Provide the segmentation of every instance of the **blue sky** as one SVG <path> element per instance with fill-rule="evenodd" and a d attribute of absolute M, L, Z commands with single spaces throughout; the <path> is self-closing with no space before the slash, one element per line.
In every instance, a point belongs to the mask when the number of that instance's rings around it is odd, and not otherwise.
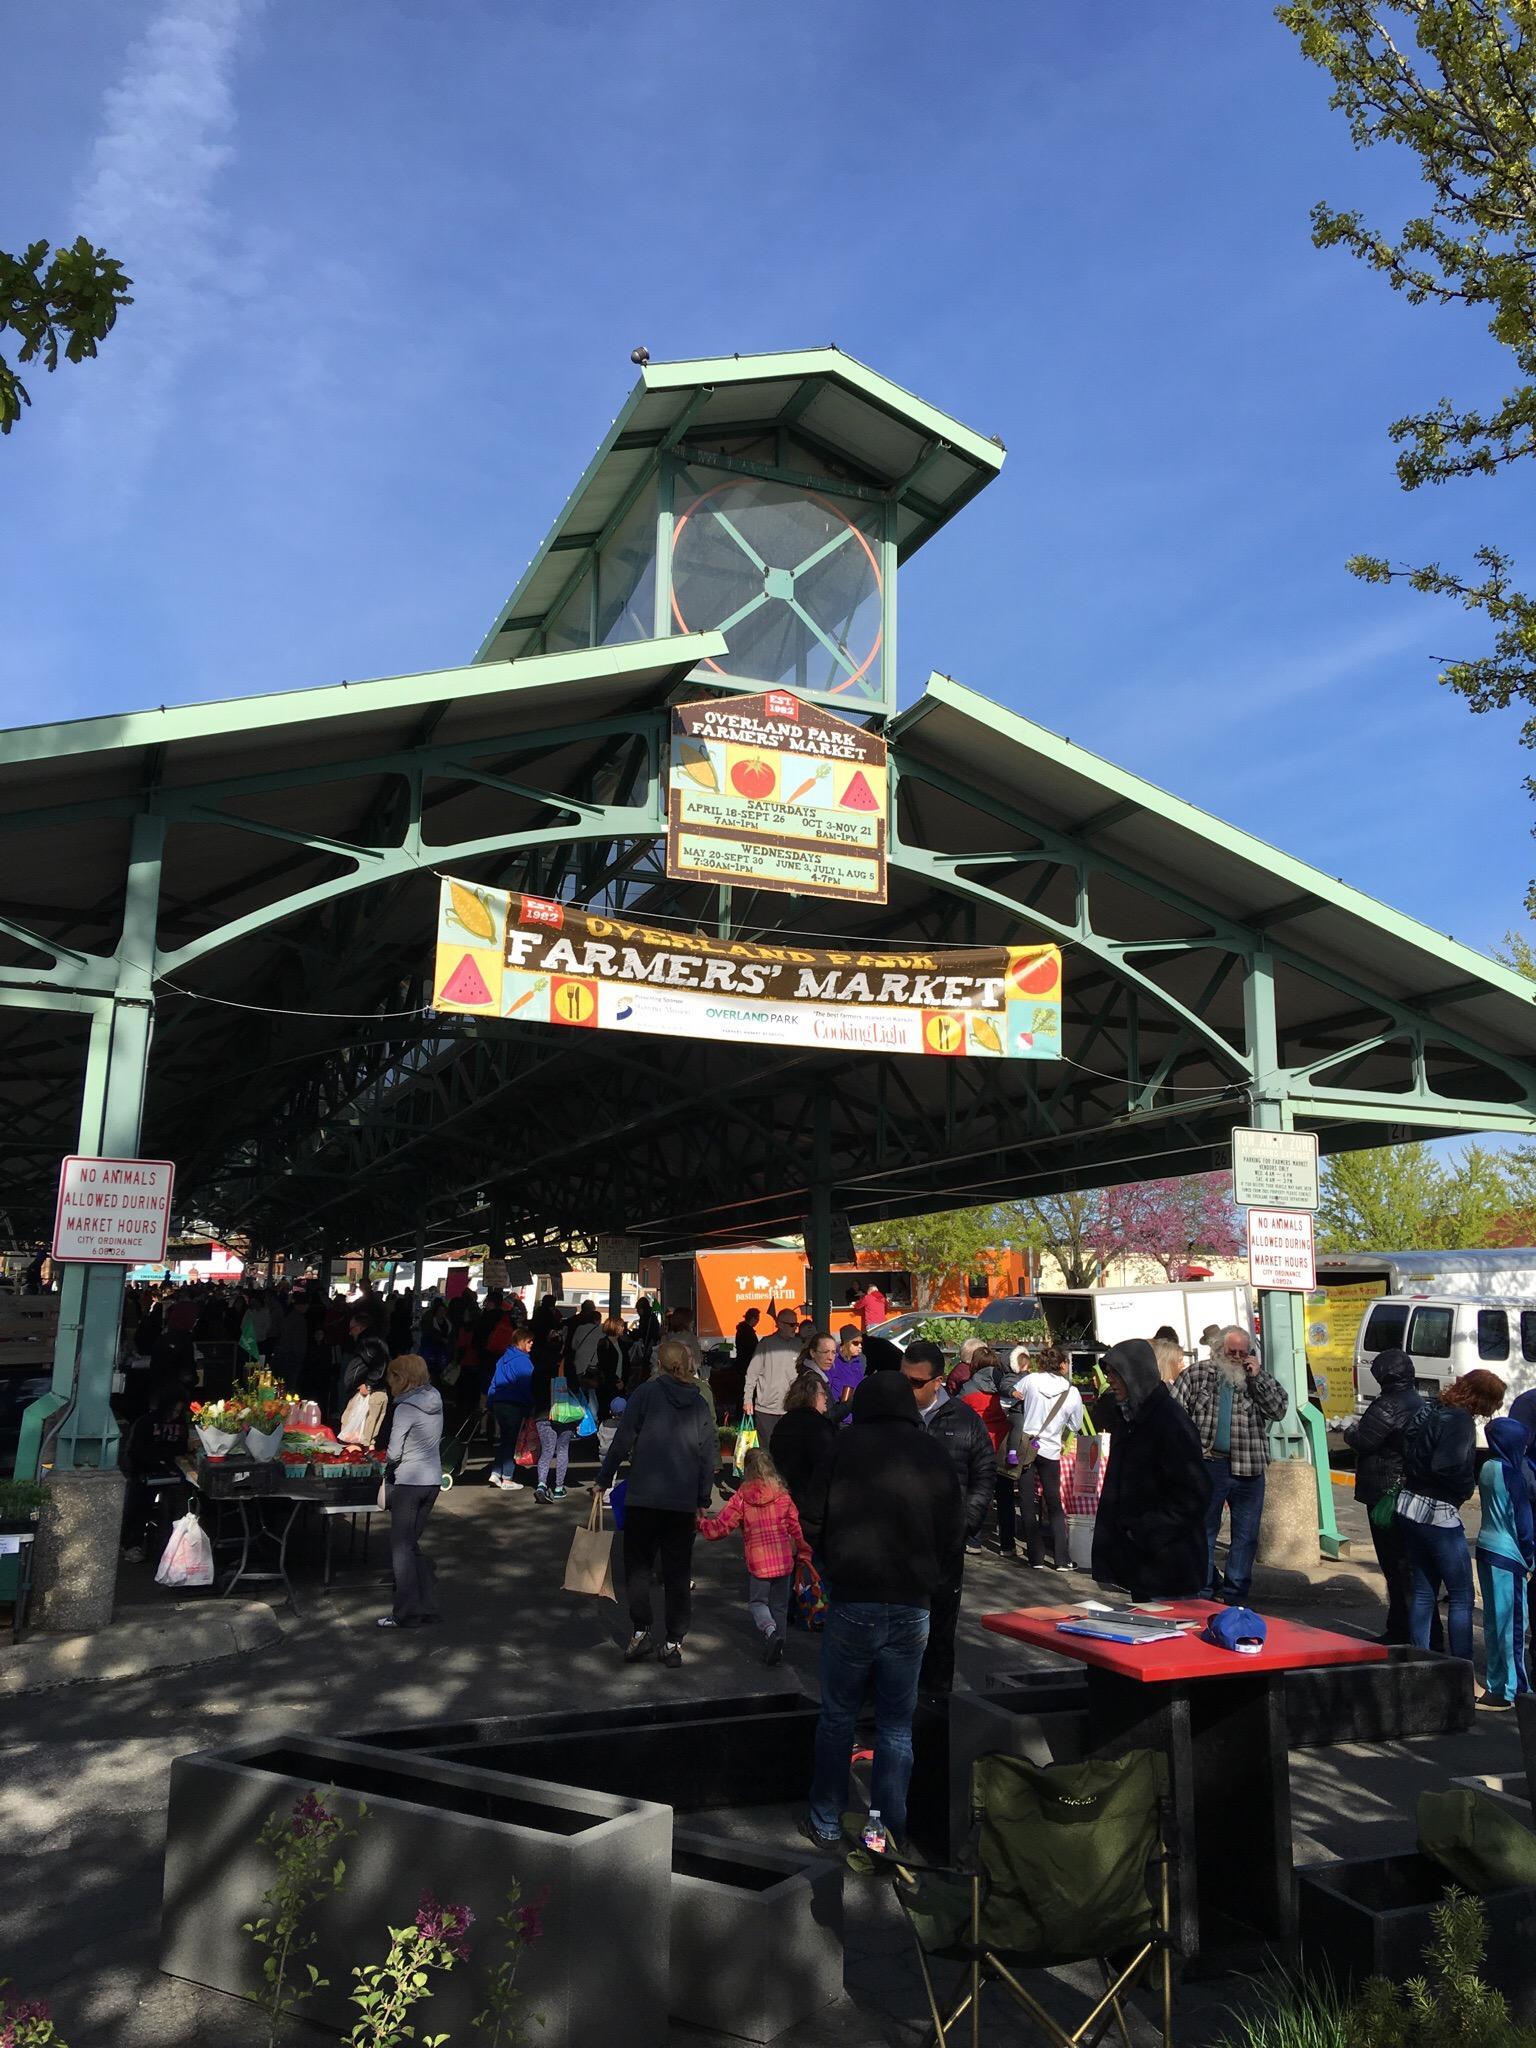
<path fill-rule="evenodd" d="M 1341 566 L 1353 550 L 1463 561 L 1483 538 L 1519 544 L 1526 480 L 1398 494 L 1385 425 L 1444 394 L 1484 401 L 1506 382 L 1505 362 L 1471 317 L 1411 308 L 1341 254 L 1312 250 L 1306 212 L 1323 195 L 1396 222 L 1419 193 L 1407 159 L 1358 154 L 1264 2 L 1087 9 L 1077 0 L 741 5 L 585 0 L 75 0 L 12 20 L 0 246 L 90 232 L 136 275 L 137 299 L 96 364 L 32 379 L 35 407 L 0 450 L 0 722 L 14 723 L 429 668 L 468 659 L 624 397 L 636 342 L 660 358 L 835 342 L 1010 447 L 1002 478 L 903 574 L 902 701 L 937 667 L 1474 945 L 1498 944 L 1536 866 L 1514 718 L 1474 718 L 1435 683 L 1436 657 L 1478 650 L 1484 630 L 1446 606 L 1353 583 Z"/>

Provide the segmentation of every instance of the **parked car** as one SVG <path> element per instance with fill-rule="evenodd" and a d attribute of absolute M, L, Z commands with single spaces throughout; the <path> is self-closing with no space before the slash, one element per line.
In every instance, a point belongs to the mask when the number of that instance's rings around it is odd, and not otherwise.
<path fill-rule="evenodd" d="M 939 1340 L 946 1350 L 958 1349 L 959 1345 L 972 1334 L 977 1318 L 966 1316 L 913 1310 L 904 1312 L 874 1327 L 866 1333 L 867 1338 L 880 1339 L 893 1344 L 903 1353 L 925 1326 L 945 1326 Z"/>
<path fill-rule="evenodd" d="M 1044 1312 L 1038 1297 L 1024 1295 L 998 1296 L 981 1308 L 975 1320 L 981 1323 L 1012 1323 L 1032 1321 L 1042 1318 Z"/>
<path fill-rule="evenodd" d="M 1476 1368 L 1489 1369 L 1506 1382 L 1509 1401 L 1536 1385 L 1536 1303 L 1514 1299 L 1384 1296 L 1372 1301 L 1356 1341 L 1355 1378 L 1357 1408 L 1363 1411 L 1379 1391 L 1373 1367 L 1376 1354 L 1396 1347 L 1407 1351 L 1414 1365 L 1416 1386 L 1432 1398 L 1453 1380 Z"/>

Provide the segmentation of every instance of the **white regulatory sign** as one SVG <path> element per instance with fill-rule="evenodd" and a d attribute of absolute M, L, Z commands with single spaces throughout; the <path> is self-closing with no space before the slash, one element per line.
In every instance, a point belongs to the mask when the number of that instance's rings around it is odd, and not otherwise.
<path fill-rule="evenodd" d="M 1316 1133 L 1276 1131 L 1237 1126 L 1231 1132 L 1233 1183 L 1233 1198 L 1239 1207 L 1262 1206 L 1316 1211 L 1319 1202 L 1318 1143 Z"/>
<path fill-rule="evenodd" d="M 70 1155 L 62 1161 L 52 1250 L 55 1260 L 78 1263 L 161 1265 L 166 1256 L 175 1170 L 172 1161 Z"/>
<path fill-rule="evenodd" d="M 1250 1285 L 1256 1289 L 1311 1292 L 1316 1286 L 1313 1215 L 1308 1211 L 1250 1208 L 1246 1217 Z"/>

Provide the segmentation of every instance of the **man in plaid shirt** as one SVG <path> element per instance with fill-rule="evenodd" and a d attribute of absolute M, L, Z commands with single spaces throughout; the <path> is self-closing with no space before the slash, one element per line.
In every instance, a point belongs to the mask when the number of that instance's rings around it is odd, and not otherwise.
<path fill-rule="evenodd" d="M 1248 1331 L 1230 1325 L 1212 1347 L 1211 1358 L 1186 1370 L 1173 1384 L 1173 1394 L 1199 1431 L 1213 1489 L 1207 1515 L 1208 1572 L 1204 1596 L 1239 1605 L 1247 1602 L 1264 1501 L 1269 1425 L 1285 1416 L 1289 1396 L 1277 1380 L 1261 1371 Z M 1230 1509 L 1230 1540 L 1225 1572 L 1219 1580 L 1215 1567 L 1215 1548 L 1224 1506 Z"/>

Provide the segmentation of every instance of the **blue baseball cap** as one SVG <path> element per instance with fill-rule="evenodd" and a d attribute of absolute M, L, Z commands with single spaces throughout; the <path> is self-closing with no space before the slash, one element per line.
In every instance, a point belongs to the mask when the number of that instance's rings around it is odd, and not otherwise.
<path fill-rule="evenodd" d="M 1256 1654 L 1263 1646 L 1267 1638 L 1267 1626 L 1262 1616 L 1246 1606 L 1223 1607 L 1211 1616 L 1203 1635 L 1205 1640 L 1221 1648 L 1245 1654 Z"/>

